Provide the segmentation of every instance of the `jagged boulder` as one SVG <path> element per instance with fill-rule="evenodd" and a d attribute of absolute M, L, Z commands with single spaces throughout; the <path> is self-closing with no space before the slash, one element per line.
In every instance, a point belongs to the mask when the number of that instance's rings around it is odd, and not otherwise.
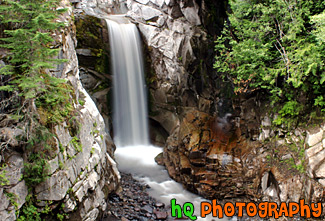
<path fill-rule="evenodd" d="M 213 199 L 236 198 L 246 195 L 253 198 L 257 196 L 257 192 L 252 190 L 258 183 L 258 175 L 259 171 L 258 167 L 254 171 L 255 163 L 260 159 L 256 158 L 252 161 L 248 159 L 247 163 L 252 167 L 245 167 L 243 158 L 247 152 L 249 147 L 234 130 L 235 129 L 229 119 L 214 118 L 203 112 L 191 108 L 188 109 L 179 126 L 173 133 L 174 136 L 170 136 L 164 149 L 164 163 L 168 171 L 172 178 L 184 184 L 187 188 L 204 196 L 204 197 Z"/>
<path fill-rule="evenodd" d="M 312 178 L 314 178 L 325 187 L 325 135 L 324 131 L 325 127 L 325 124 L 320 127 L 314 128 L 310 130 L 307 130 L 306 143 L 308 148 L 305 153 L 305 157 L 308 163 L 308 175 Z"/>
<path fill-rule="evenodd" d="M 309 132 L 307 138 L 293 134 L 282 142 L 275 141 L 266 144 L 243 137 L 241 129 L 230 115 L 224 118 L 214 117 L 193 108 L 188 108 L 181 121 L 179 126 L 174 129 L 172 134 L 167 140 L 163 155 L 163 159 L 159 159 L 160 163 L 165 165 L 171 177 L 184 185 L 188 189 L 210 199 L 217 199 L 221 202 L 245 200 L 254 201 L 297 202 L 302 198 L 309 202 L 320 202 L 324 196 L 322 184 L 324 175 L 323 141 L 319 137 L 319 128 L 315 133 Z M 304 146 L 296 146 L 296 142 L 305 141 L 307 145 L 310 139 L 316 139 L 320 142 L 306 150 L 306 158 L 308 162 L 307 171 L 310 177 L 307 176 L 303 161 L 305 157 L 298 153 L 304 150 Z"/>

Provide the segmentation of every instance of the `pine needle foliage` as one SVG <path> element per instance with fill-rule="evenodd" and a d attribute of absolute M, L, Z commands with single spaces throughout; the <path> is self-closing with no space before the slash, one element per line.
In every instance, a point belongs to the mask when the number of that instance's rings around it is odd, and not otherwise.
<path fill-rule="evenodd" d="M 37 97 L 41 93 L 47 91 L 54 83 L 54 86 L 64 82 L 62 80 L 49 76 L 45 79 L 43 74 L 46 69 L 53 68 L 55 64 L 63 62 L 65 60 L 53 58 L 58 54 L 59 49 L 53 48 L 51 43 L 55 41 L 52 36 L 55 30 L 65 26 L 65 24 L 56 21 L 57 17 L 65 11 L 65 9 L 58 9 L 60 0 L 22 0 L 18 1 L 8 0 L 4 0 L 0 5 L 0 17 L 2 25 L 11 28 L 4 31 L 5 37 L 1 39 L 2 43 L 0 47 L 9 49 L 9 53 L 7 60 L 10 64 L 1 69 L 0 75 L 12 75 L 12 81 L 7 85 L 0 88 L 0 90 L 4 90 L 11 91 L 18 90 L 21 96 L 28 99 Z M 48 84 L 49 81 L 52 85 Z"/>
<path fill-rule="evenodd" d="M 49 70 L 53 68 L 58 64 L 66 61 L 62 59 L 56 59 L 61 45 L 53 46 L 56 42 L 54 37 L 66 24 L 59 21 L 59 16 L 63 14 L 66 10 L 60 6 L 61 0 L 2 0 L 0 3 L 0 16 L 1 26 L 7 28 L 1 33 L 0 46 L 8 51 L 8 55 L 5 59 L 6 65 L 0 69 L 0 75 L 7 76 L 9 79 L 5 85 L 0 86 L 0 90 L 10 93 L 14 92 L 20 96 L 18 107 L 16 109 L 15 115 L 26 128 L 26 143 L 23 147 L 26 158 L 25 160 L 24 179 L 29 186 L 33 187 L 47 178 L 48 172 L 48 160 L 54 157 L 57 146 L 54 138 L 53 129 L 55 125 L 66 120 L 73 115 L 74 110 L 73 105 L 73 89 L 65 80 L 57 78 L 51 75 Z"/>
<path fill-rule="evenodd" d="M 263 91 L 268 95 L 270 103 L 274 106 L 278 116 L 274 123 L 280 125 L 293 126 L 301 116 L 308 116 L 314 110 L 320 110 L 325 111 L 325 72 L 324 68 L 325 44 L 323 37 L 324 31 L 324 14 L 325 5 L 324 1 L 288 0 L 230 0 L 229 21 L 225 22 L 225 27 L 221 35 L 216 42 L 215 69 L 233 82 L 237 94 L 255 91 Z"/>

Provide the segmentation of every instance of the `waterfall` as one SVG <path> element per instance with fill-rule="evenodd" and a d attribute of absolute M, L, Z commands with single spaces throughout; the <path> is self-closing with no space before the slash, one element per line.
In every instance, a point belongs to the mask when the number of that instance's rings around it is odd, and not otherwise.
<path fill-rule="evenodd" d="M 151 187 L 149 193 L 151 196 L 168 205 L 171 199 L 175 198 L 179 204 L 183 204 L 187 202 L 193 202 L 196 209 L 200 207 L 200 203 L 207 200 L 184 189 L 181 185 L 170 178 L 164 167 L 157 165 L 154 159 L 158 154 L 162 152 L 162 148 L 158 147 L 150 146 L 148 132 L 147 109 L 142 57 L 139 33 L 135 25 L 130 23 L 122 16 L 115 15 L 106 20 L 109 30 L 109 34 L 113 71 L 114 112 L 113 114 L 114 138 L 115 144 L 119 147 L 123 146 L 125 148 L 117 148 L 115 152 L 115 158 L 118 163 L 119 171 L 127 173 L 131 173 L 133 177 L 142 182 L 146 183 Z M 202 219 L 198 218 L 198 220 L 218 220 L 210 217 Z M 195 214 L 199 216 L 197 209 Z"/>
<path fill-rule="evenodd" d="M 111 56 L 113 71 L 113 92 L 114 96 L 113 104 L 114 108 L 113 117 L 114 141 L 117 146 L 149 145 L 147 110 L 147 102 L 144 78 L 144 70 L 142 58 L 141 42 L 139 33 L 135 25 L 129 22 L 122 16 L 113 16 L 106 20 L 108 26 L 111 52 Z"/>

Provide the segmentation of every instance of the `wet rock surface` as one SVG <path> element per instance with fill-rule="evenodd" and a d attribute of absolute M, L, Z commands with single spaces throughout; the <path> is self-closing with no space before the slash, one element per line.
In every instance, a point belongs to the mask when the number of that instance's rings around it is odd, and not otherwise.
<path fill-rule="evenodd" d="M 106 213 L 103 216 L 101 220 L 104 221 L 125 220 L 139 220 L 143 221 L 158 220 L 170 220 L 170 216 L 168 219 L 168 214 L 167 209 L 164 204 L 159 202 L 153 198 L 149 196 L 146 190 L 150 188 L 147 184 L 143 184 L 136 180 L 129 174 L 121 173 L 121 185 L 122 191 L 116 194 L 111 194 L 108 199 L 107 205 L 108 205 Z"/>
<path fill-rule="evenodd" d="M 293 134 L 264 143 L 243 137 L 243 127 L 237 127 L 235 119 L 229 118 L 214 118 L 203 112 L 188 109 L 180 125 L 167 140 L 163 155 L 163 163 L 173 179 L 183 184 L 185 188 L 208 199 L 216 199 L 221 203 L 229 201 L 235 202 L 242 201 L 258 202 L 262 201 L 283 202 L 297 202 L 301 199 L 305 199 L 307 203 L 314 202 L 324 202 L 325 195 L 322 178 L 324 177 L 324 156 L 325 152 L 322 141 L 324 139 L 322 129 L 312 132 L 308 132 L 307 142 L 315 145 L 309 148 L 303 137 Z"/>

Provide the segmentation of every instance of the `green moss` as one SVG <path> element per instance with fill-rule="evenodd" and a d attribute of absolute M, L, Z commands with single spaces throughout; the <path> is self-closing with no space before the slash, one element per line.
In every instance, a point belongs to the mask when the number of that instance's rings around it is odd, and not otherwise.
<path fill-rule="evenodd" d="M 60 143 L 59 144 L 59 148 L 61 153 L 63 153 L 65 149 L 63 145 Z"/>
<path fill-rule="evenodd" d="M 99 72 L 100 73 L 109 73 L 110 71 L 109 58 L 108 51 L 106 51 L 102 49 L 98 49 L 97 54 L 93 55 L 96 57 L 97 57 L 95 65 L 95 71 Z"/>
<path fill-rule="evenodd" d="M 46 201 L 44 207 L 39 207 L 35 204 L 42 202 L 39 200 L 37 200 L 33 194 L 29 194 L 26 198 L 26 201 L 20 210 L 16 211 L 16 216 L 18 221 L 34 220 L 37 221 L 49 219 L 50 220 L 56 220 L 58 212 L 62 213 L 61 209 L 56 209 L 56 207 L 55 202 L 53 205 L 53 201 Z"/>
<path fill-rule="evenodd" d="M 68 129 L 71 136 L 73 137 L 77 136 L 80 132 L 81 128 L 81 124 L 76 116 L 72 116 L 74 117 L 71 117 L 67 123 Z"/>
<path fill-rule="evenodd" d="M 82 106 L 84 106 L 85 102 L 85 100 L 83 99 L 78 99 L 79 104 Z"/>
<path fill-rule="evenodd" d="M 92 154 L 94 154 L 95 150 L 95 148 L 93 146 L 90 152 Z"/>
<path fill-rule="evenodd" d="M 70 142 L 74 147 L 77 152 L 82 152 L 83 148 L 82 150 L 82 145 L 79 138 L 75 136 L 74 136 Z"/>
<path fill-rule="evenodd" d="M 79 59 L 81 66 L 92 67 L 96 71 L 100 73 L 110 73 L 110 65 L 109 46 L 108 42 L 104 42 L 102 34 L 103 26 L 101 23 L 101 19 L 91 16 L 86 15 L 76 21 L 76 28 L 78 45 L 77 48 L 85 48 L 90 49 L 92 54 L 93 58 L 89 59 L 90 58 L 84 59 Z"/>
<path fill-rule="evenodd" d="M 19 198 L 19 196 L 18 196 L 14 193 L 4 191 L 4 193 L 9 200 L 11 204 L 12 205 L 16 208 L 14 209 L 18 209 L 18 204 L 17 202 Z"/>
<path fill-rule="evenodd" d="M 6 176 L 6 167 L 8 166 L 0 166 L 0 186 L 8 185 L 9 183 L 9 181 Z"/>
<path fill-rule="evenodd" d="M 103 27 L 100 23 L 100 19 L 93 16 L 86 15 L 81 18 L 77 19 L 75 23 L 76 27 L 76 36 L 78 41 L 78 45 L 77 48 L 82 48 L 99 49 L 103 48 L 103 44 L 101 40 L 101 35 L 100 31 Z M 95 49 L 93 52 L 97 54 Z"/>
<path fill-rule="evenodd" d="M 59 161 L 59 168 L 60 170 L 64 169 L 64 165 L 62 161 Z"/>
<path fill-rule="evenodd" d="M 49 176 L 49 171 L 48 156 L 47 156 L 42 152 L 37 152 L 39 153 L 34 153 L 30 154 L 28 158 L 28 162 L 24 163 L 24 170 L 23 177 L 28 187 L 33 187 L 42 182 L 46 180 Z"/>

